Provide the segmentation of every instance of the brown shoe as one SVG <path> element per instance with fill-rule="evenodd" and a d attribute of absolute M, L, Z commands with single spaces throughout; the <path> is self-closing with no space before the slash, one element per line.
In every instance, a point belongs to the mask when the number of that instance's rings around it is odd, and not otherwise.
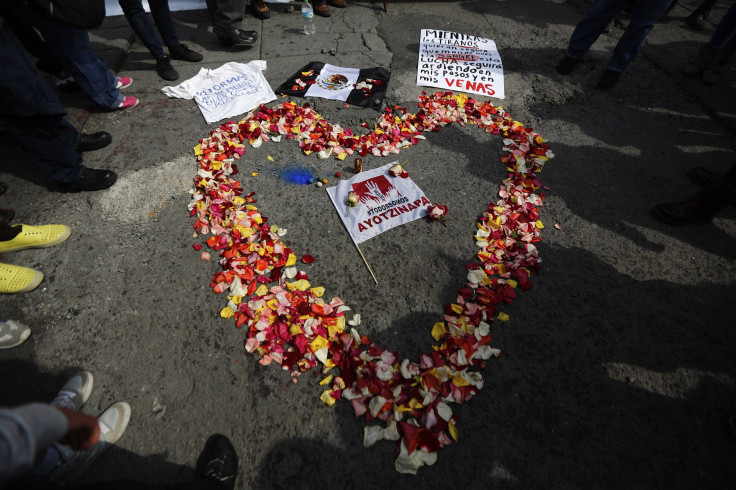
<path fill-rule="evenodd" d="M 346 6 L 345 0 L 327 0 L 327 3 L 332 6 L 338 8 L 345 8 Z"/>
<path fill-rule="evenodd" d="M 270 11 L 268 7 L 263 0 L 250 0 L 250 7 L 252 12 L 255 17 L 262 20 L 270 18 Z"/>
<path fill-rule="evenodd" d="M 313 3 L 313 7 L 314 13 L 320 16 L 325 17 L 330 17 L 331 15 L 329 8 L 326 4 L 320 5 L 314 5 Z"/>

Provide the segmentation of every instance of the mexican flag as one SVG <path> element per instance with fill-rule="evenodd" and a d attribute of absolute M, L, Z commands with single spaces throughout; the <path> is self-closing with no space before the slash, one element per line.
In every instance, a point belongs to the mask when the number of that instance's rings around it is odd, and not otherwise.
<path fill-rule="evenodd" d="M 344 101 L 351 105 L 373 108 L 380 111 L 385 96 L 390 75 L 386 69 L 381 67 L 367 68 L 362 69 L 341 67 L 321 62 L 311 62 L 297 72 L 274 91 L 285 95 L 304 97 L 318 97 L 327 99 Z"/>

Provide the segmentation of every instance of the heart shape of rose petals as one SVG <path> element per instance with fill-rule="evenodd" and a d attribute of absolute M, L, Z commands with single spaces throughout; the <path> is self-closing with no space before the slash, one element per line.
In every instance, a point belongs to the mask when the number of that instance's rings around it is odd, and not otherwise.
<path fill-rule="evenodd" d="M 219 315 L 235 319 L 237 326 L 248 328 L 245 350 L 258 356 L 260 365 L 276 363 L 296 376 L 321 364 L 325 374 L 336 369 L 319 383 L 327 387 L 320 399 L 330 406 L 340 399 L 349 400 L 357 416 L 384 421 L 386 426 L 372 425 L 364 429 L 364 446 L 369 446 L 381 439 L 399 440 L 397 471 L 415 474 L 420 466 L 435 463 L 437 450 L 457 439 L 456 417 L 449 404 L 469 401 L 483 385 L 482 375 L 475 368 L 484 368 L 487 360 L 501 353 L 490 346 L 490 326 L 494 317 L 504 322 L 509 316 L 497 310 L 499 303 L 511 303 L 516 297 L 515 288 L 531 289 L 530 276 L 538 272 L 538 255 L 535 243 L 541 240 L 539 214 L 543 198 L 536 174 L 553 155 L 539 134 L 511 119 L 503 110 L 451 92 L 420 95 L 418 114 L 409 114 L 402 107 L 387 108 L 371 133 L 360 136 L 324 120 L 309 107 L 287 102 L 271 109 L 263 106 L 239 123 L 225 123 L 194 147 L 199 164 L 190 208 L 196 234 L 211 234 L 206 244 L 220 254 L 223 271 L 214 275 L 211 286 L 216 293 L 228 292 L 228 303 Z M 253 192 L 242 198 L 242 184 L 233 178 L 237 173 L 237 162 L 248 144 L 256 148 L 267 140 L 296 139 L 305 154 L 316 152 L 322 159 L 334 154 L 339 160 L 355 153 L 387 156 L 424 139 L 422 132 L 436 131 L 451 123 L 476 125 L 488 133 L 504 136 L 504 155 L 500 158 L 509 174 L 500 187 L 498 201 L 490 204 L 476 226 L 477 261 L 467 265 L 467 284 L 459 290 L 455 302 L 445 306 L 444 321 L 435 324 L 430 332 L 439 345 L 413 362 L 377 346 L 357 331 L 361 316 L 345 317 L 350 309 L 337 297 L 326 303 L 324 287 L 312 287 L 305 272 L 296 270 L 297 258 L 281 240 L 284 231 L 269 222 L 254 205 Z M 304 256 L 305 264 L 314 259 Z"/>

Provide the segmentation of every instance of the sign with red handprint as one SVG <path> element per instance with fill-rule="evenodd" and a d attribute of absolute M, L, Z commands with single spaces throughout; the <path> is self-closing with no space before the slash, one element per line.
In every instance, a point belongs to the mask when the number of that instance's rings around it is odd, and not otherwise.
<path fill-rule="evenodd" d="M 390 175 L 388 169 L 398 162 L 393 162 L 373 170 L 361 172 L 351 179 L 341 181 L 335 186 L 327 189 L 329 195 L 354 242 L 358 244 L 394 227 L 419 219 L 427 214 L 426 208 L 430 203 L 422 190 L 409 178 L 398 178 Z M 354 206 L 349 204 L 346 199 L 351 191 L 358 195 Z M 348 206 L 353 208 L 348 213 Z"/>

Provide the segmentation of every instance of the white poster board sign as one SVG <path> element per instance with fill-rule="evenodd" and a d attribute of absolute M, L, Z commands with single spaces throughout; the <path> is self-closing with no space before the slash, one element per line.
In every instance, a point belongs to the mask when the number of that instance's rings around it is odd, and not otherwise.
<path fill-rule="evenodd" d="M 504 99 L 504 86 L 503 65 L 494 41 L 475 36 L 433 29 L 422 29 L 421 34 L 417 75 L 417 85 L 435 87 L 458 92 L 464 92 L 495 97 L 500 99 Z"/>

